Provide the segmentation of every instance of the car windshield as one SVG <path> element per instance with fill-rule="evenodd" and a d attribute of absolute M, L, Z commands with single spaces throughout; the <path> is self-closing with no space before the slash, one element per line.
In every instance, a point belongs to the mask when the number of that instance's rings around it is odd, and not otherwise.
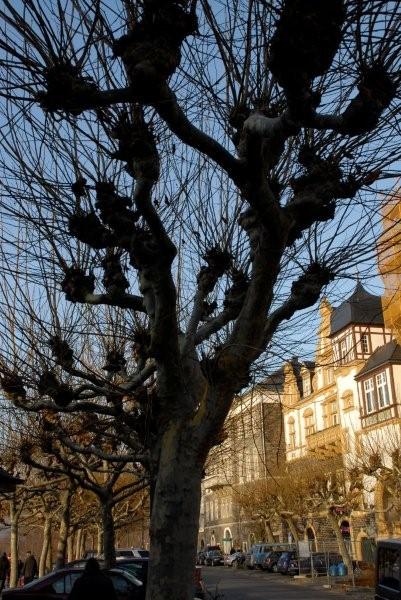
<path fill-rule="evenodd" d="M 149 551 L 145 550 L 139 550 L 138 553 L 141 557 L 145 558 L 149 557 Z"/>
<path fill-rule="evenodd" d="M 119 568 L 129 572 L 140 580 L 145 581 L 147 573 L 147 563 L 143 563 L 139 564 L 135 563 L 124 563 L 126 564 L 122 564 Z"/>
<path fill-rule="evenodd" d="M 133 574 L 122 569 L 112 569 L 107 573 L 112 574 L 119 574 L 123 576 L 127 579 L 137 587 L 141 587 L 143 586 L 143 582 L 138 578 L 133 575 Z"/>
<path fill-rule="evenodd" d="M 122 557 L 128 557 L 133 556 L 133 551 L 131 550 L 118 550 L 117 552 L 116 550 L 116 555 Z"/>

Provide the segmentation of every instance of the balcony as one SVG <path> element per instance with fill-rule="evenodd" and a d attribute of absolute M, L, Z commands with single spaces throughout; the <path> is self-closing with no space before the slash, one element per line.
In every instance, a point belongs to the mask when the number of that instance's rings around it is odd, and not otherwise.
<path fill-rule="evenodd" d="M 345 436 L 342 427 L 338 424 L 312 434 L 306 438 L 307 452 L 325 457 L 335 456 L 341 454 L 345 451 Z"/>
<path fill-rule="evenodd" d="M 226 474 L 222 473 L 218 473 L 205 477 L 204 482 L 204 486 L 205 490 L 215 490 L 223 487 L 229 485 L 228 479 Z"/>

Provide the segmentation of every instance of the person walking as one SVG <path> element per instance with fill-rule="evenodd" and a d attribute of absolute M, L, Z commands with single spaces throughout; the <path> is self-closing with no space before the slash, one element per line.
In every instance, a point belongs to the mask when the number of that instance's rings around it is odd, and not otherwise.
<path fill-rule="evenodd" d="M 6 553 L 5 551 L 0 558 L 0 595 L 6 585 L 7 580 L 9 577 L 10 567 L 10 563 Z"/>
<path fill-rule="evenodd" d="M 94 558 L 90 558 L 87 562 L 82 576 L 76 580 L 68 597 L 68 600 L 118 600 L 111 579 L 106 575 L 100 571 L 100 567 L 98 561 Z"/>
<path fill-rule="evenodd" d="M 23 568 L 24 585 L 32 581 L 37 576 L 38 572 L 37 562 L 34 556 L 31 551 L 27 551 L 26 555 L 26 559 Z"/>

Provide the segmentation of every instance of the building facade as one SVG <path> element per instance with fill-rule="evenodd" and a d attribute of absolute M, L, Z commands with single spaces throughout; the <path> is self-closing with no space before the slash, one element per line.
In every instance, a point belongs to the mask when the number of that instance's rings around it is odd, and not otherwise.
<path fill-rule="evenodd" d="M 257 520 L 246 517 L 236 499 L 238 490 L 251 481 L 268 480 L 277 465 L 281 465 L 282 472 L 290 473 L 292 468 L 314 458 L 325 460 L 344 481 L 344 499 L 333 503 L 329 517 L 326 511 L 305 511 L 294 518 L 300 539 L 310 540 L 314 547 L 323 550 L 334 538 L 334 527 L 340 530 L 353 557 L 361 559 L 371 555 L 372 540 L 385 536 L 401 535 L 401 201 L 399 196 L 388 198 L 383 208 L 383 232 L 378 242 L 378 262 L 385 289 L 382 297 L 372 294 L 359 282 L 350 296 L 335 308 L 324 298 L 320 304 L 320 320 L 314 361 L 304 361 L 294 358 L 264 382 L 236 400 L 227 422 L 225 442 L 212 453 L 203 486 L 199 541 L 201 547 L 218 544 L 227 553 L 233 546 L 247 549 L 252 542 L 267 540 L 266 532 Z M 289 541 L 291 537 L 283 516 L 274 523 L 273 537 L 277 541 Z"/>
<path fill-rule="evenodd" d="M 284 380 L 284 370 L 280 369 L 264 381 L 236 399 L 225 425 L 224 441 L 211 452 L 206 470 L 206 475 L 203 481 L 199 533 L 199 547 L 203 548 L 212 545 L 218 545 L 227 553 L 234 547 L 246 550 L 256 541 L 262 539 L 263 535 L 258 522 L 247 517 L 238 499 L 242 489 L 250 482 L 266 479 L 271 469 L 275 469 L 284 459 L 285 449 L 281 405 L 281 397 Z M 282 531 L 278 529 L 274 533 L 278 539 Z"/>

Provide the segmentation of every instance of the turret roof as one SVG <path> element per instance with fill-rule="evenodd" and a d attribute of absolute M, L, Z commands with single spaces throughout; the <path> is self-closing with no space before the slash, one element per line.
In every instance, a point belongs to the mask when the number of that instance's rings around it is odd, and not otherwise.
<path fill-rule="evenodd" d="M 330 335 L 332 336 L 351 324 L 378 325 L 384 325 L 381 298 L 368 292 L 358 280 L 358 282 L 353 292 L 341 305 L 334 309 L 331 315 L 331 328 Z"/>

